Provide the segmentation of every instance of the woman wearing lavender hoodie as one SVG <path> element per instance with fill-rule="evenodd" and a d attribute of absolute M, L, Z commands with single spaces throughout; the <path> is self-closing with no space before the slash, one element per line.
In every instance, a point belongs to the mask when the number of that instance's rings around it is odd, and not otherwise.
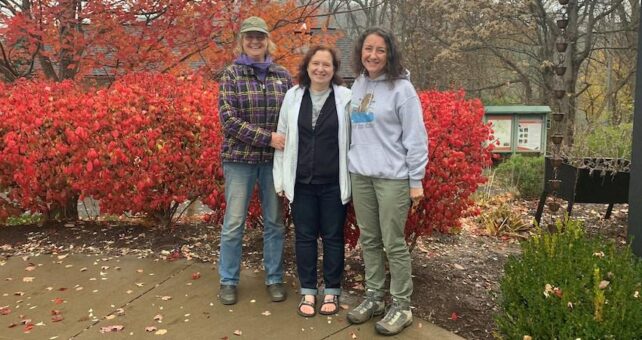
<path fill-rule="evenodd" d="M 391 279 L 389 291 L 393 302 L 384 318 L 376 323 L 377 332 L 387 335 L 397 334 L 413 322 L 409 299 L 413 290 L 411 275 L 411 259 L 405 240 L 404 228 L 411 202 L 417 205 L 423 196 L 422 182 L 428 159 L 427 133 L 424 125 L 421 105 L 414 87 L 407 78 L 407 72 L 401 64 L 401 56 L 394 37 L 389 31 L 379 28 L 372 28 L 365 31 L 359 38 L 354 51 L 354 67 L 358 76 L 352 88 L 351 141 L 348 157 L 348 168 L 351 174 L 353 202 L 360 231 L 360 239 L 365 267 L 366 291 L 363 302 L 348 313 L 348 320 L 352 323 L 359 324 L 384 313 L 385 280 L 386 274 L 384 260 L 388 259 Z"/>

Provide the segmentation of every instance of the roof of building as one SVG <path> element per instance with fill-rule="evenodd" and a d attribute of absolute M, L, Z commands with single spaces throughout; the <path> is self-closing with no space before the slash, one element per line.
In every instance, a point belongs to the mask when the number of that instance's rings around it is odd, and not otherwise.
<path fill-rule="evenodd" d="M 502 105 L 500 106 L 485 106 L 485 113 L 488 114 L 546 114 L 551 112 L 551 108 L 548 106 L 521 105 Z"/>

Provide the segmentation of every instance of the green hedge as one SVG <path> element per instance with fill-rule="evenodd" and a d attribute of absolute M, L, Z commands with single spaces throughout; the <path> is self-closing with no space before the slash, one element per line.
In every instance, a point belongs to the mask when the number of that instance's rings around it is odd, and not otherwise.
<path fill-rule="evenodd" d="M 535 339 L 642 339 L 642 263 L 634 256 L 629 248 L 618 247 L 612 242 L 590 238 L 585 235 L 580 222 L 570 221 L 565 224 L 558 223 L 558 228 L 562 232 L 549 234 L 541 231 L 522 244 L 522 255 L 510 258 L 505 267 L 505 274 L 501 281 L 502 304 L 503 312 L 495 318 L 501 338 L 519 339 L 529 336 Z"/>
<path fill-rule="evenodd" d="M 544 157 L 531 157 L 523 156 L 518 154 L 510 157 L 497 166 L 495 172 L 495 178 L 501 184 L 508 187 L 517 189 L 521 197 L 529 199 L 537 197 L 542 193 L 544 182 Z"/>

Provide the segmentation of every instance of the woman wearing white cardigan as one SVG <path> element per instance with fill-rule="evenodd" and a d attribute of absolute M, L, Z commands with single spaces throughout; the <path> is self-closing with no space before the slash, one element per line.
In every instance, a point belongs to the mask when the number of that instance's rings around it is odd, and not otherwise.
<path fill-rule="evenodd" d="M 337 75 L 339 60 L 334 49 L 324 46 L 316 46 L 308 50 L 299 69 L 298 78 L 299 84 L 288 91 L 282 104 L 278 124 L 277 133 L 285 135 L 285 146 L 283 151 L 276 150 L 274 160 L 274 180 L 276 192 L 286 196 L 291 204 L 296 238 L 295 245 L 297 268 L 302 298 L 297 311 L 300 316 L 309 317 L 316 315 L 318 241 L 319 235 L 323 243 L 323 263 L 324 299 L 318 312 L 327 316 L 339 312 L 339 300 L 344 264 L 344 236 L 343 231 L 346 214 L 346 206 L 351 196 L 349 175 L 347 167 L 347 155 L 349 143 L 349 107 L 351 91 L 342 85 L 343 80 Z"/>

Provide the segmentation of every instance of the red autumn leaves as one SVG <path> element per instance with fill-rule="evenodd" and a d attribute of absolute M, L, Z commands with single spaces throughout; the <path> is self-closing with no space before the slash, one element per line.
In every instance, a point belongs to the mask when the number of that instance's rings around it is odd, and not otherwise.
<path fill-rule="evenodd" d="M 223 135 L 219 123 L 217 108 L 217 84 L 197 77 L 188 78 L 154 74 L 131 74 L 118 80 L 108 88 L 98 90 L 82 89 L 70 82 L 57 83 L 21 81 L 12 86 L 0 85 L 0 188 L 8 191 L 8 199 L 0 197 L 0 218 L 18 210 L 48 213 L 54 206 L 63 206 L 70 198 L 90 196 L 101 201 L 101 212 L 116 214 L 127 212 L 145 214 L 166 225 L 175 216 L 178 203 L 199 198 L 215 211 L 206 218 L 209 223 L 220 224 L 225 206 L 222 167 L 219 155 Z M 483 123 L 483 106 L 479 100 L 467 100 L 461 91 L 427 91 L 420 93 L 425 124 L 429 134 L 429 163 L 423 184 L 426 197 L 415 213 L 409 217 L 405 232 L 409 240 L 434 230 L 448 231 L 459 226 L 459 218 L 473 212 L 471 195 L 485 179 L 480 172 L 491 163 L 490 128 Z M 359 237 L 350 208 L 345 238 L 348 243 L 354 245 Z M 249 225 L 260 223 L 260 204 L 255 198 L 250 204 Z"/>
<path fill-rule="evenodd" d="M 97 91 L 83 90 L 71 83 L 20 82 L 0 93 L 0 105 L 3 117 L 0 121 L 0 187 L 9 190 L 9 201 L 25 210 L 48 213 L 56 206 L 63 206 L 70 197 L 91 196 L 101 201 L 101 212 L 120 214 L 126 211 L 146 214 L 166 223 L 175 211 L 176 204 L 215 192 L 219 186 L 210 173 L 221 166 L 215 151 L 220 145 L 215 84 L 206 82 L 199 78 L 178 78 L 168 75 L 132 74 L 117 81 L 110 88 Z"/>
<path fill-rule="evenodd" d="M 484 107 L 479 99 L 466 100 L 464 91 L 425 91 L 420 93 L 425 125 L 429 135 L 429 162 L 427 166 L 427 174 L 423 182 L 425 198 L 413 215 L 409 216 L 406 226 L 406 235 L 409 239 L 428 234 L 435 229 L 446 233 L 461 226 L 459 218 L 467 214 L 477 213 L 473 208 L 474 204 L 470 197 L 486 179 L 482 175 L 482 169 L 491 164 L 491 151 L 494 146 L 489 143 L 492 132 L 489 126 L 483 123 Z"/>

